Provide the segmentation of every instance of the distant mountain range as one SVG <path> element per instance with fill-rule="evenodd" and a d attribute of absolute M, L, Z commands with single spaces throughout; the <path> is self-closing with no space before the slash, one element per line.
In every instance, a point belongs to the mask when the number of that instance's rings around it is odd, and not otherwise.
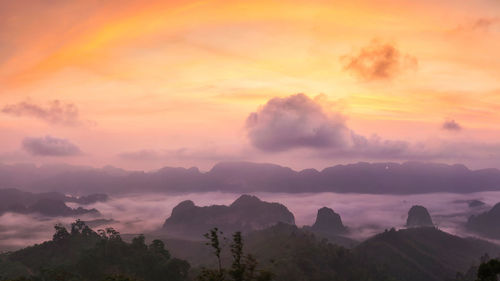
<path fill-rule="evenodd" d="M 100 192 L 111 193 L 150 192 L 188 192 L 221 191 L 244 193 L 261 192 L 287 192 L 291 193 L 310 192 L 323 192 L 387 194 L 410 194 L 440 192 L 464 193 L 500 190 L 500 170 L 496 169 L 471 170 L 463 165 L 452 165 L 416 162 L 396 163 L 361 163 L 333 166 L 320 171 L 312 169 L 297 171 L 279 165 L 244 162 L 228 162 L 216 164 L 209 172 L 201 172 L 196 168 L 176 168 L 166 167 L 153 172 L 129 171 L 111 167 L 96 169 L 87 167 L 65 166 L 4 165 L 0 165 L 0 188 L 17 188 L 36 191 L 62 191 L 66 193 L 85 194 Z"/>
<path fill-rule="evenodd" d="M 0 189 L 0 215 L 6 212 L 9 212 L 25 214 L 37 213 L 42 215 L 51 217 L 58 216 L 76 216 L 86 214 L 92 214 L 97 215 L 100 213 L 95 209 L 87 209 L 80 207 L 74 209 L 67 206 L 65 202 L 72 202 L 84 205 L 108 200 L 108 196 L 105 194 L 92 194 L 88 196 L 84 196 L 78 197 L 68 196 L 58 192 L 35 193 L 22 191 L 15 189 Z"/>

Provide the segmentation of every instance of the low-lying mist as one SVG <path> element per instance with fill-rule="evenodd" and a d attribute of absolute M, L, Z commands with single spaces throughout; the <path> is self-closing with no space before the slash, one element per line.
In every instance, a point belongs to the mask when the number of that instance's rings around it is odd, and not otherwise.
<path fill-rule="evenodd" d="M 350 230 L 350 237 L 357 239 L 363 239 L 392 227 L 400 228 L 405 226 L 408 209 L 413 205 L 423 205 L 428 209 L 436 226 L 445 231 L 462 236 L 470 236 L 461 226 L 471 214 L 485 211 L 500 200 L 500 192 L 482 192 L 469 194 L 437 193 L 414 195 L 383 195 L 361 194 L 317 193 L 288 194 L 284 193 L 253 193 L 263 201 L 283 203 L 295 216 L 297 226 L 310 225 L 314 223 L 318 209 L 324 206 L 332 208 L 336 212 L 340 214 L 344 223 Z M 242 194 L 233 193 L 208 192 L 165 195 L 167 194 L 141 194 L 111 197 L 108 202 L 100 202 L 84 206 L 88 208 L 96 208 L 102 214 L 100 217 L 84 216 L 78 218 L 88 222 L 95 229 L 107 227 L 113 227 L 122 233 L 135 234 L 152 232 L 161 228 L 165 219 L 169 217 L 172 210 L 177 204 L 184 200 L 192 200 L 197 206 L 220 205 L 229 205 Z M 77 218 L 73 217 L 62 217 L 50 218 L 33 215 L 6 213 L 0 216 L 0 250 L 12 250 L 51 239 L 54 224 L 61 223 L 68 225 Z M 474 208 L 469 207 L 467 202 L 474 199 L 480 200 L 487 204 Z M 74 203 L 67 203 L 72 207 L 79 207 Z"/>

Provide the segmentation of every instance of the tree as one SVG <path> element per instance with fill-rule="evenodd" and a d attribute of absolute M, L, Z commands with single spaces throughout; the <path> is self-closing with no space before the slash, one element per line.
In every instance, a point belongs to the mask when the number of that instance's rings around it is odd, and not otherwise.
<path fill-rule="evenodd" d="M 204 234 L 204 237 L 210 241 L 205 244 L 211 246 L 214 251 L 214 254 L 217 260 L 218 267 L 217 270 L 214 270 L 203 268 L 201 274 L 197 277 L 201 281 L 225 281 L 224 274 L 224 269 L 222 268 L 221 253 L 222 250 L 219 239 L 219 235 L 223 236 L 223 233 L 216 228 L 212 228 L 208 233 Z"/>
<path fill-rule="evenodd" d="M 498 276 L 500 273 L 500 261 L 496 259 L 492 259 L 487 262 L 483 262 L 479 267 L 477 277 L 477 281 L 496 281 L 498 280 Z"/>
<path fill-rule="evenodd" d="M 198 277 L 198 281 L 271 281 L 274 275 L 271 272 L 257 269 L 258 264 L 256 259 L 251 255 L 245 255 L 243 250 L 244 246 L 243 239 L 240 231 L 233 234 L 233 239 L 230 245 L 230 250 L 233 261 L 230 269 L 223 269 L 221 258 L 222 247 L 218 236 L 223 234 L 216 227 L 203 236 L 209 240 L 206 244 L 212 247 L 218 264 L 218 269 L 211 269 L 203 268 L 201 273 Z M 226 271 L 230 278 L 226 278 Z"/>
<path fill-rule="evenodd" d="M 183 260 L 172 258 L 162 241 L 156 240 L 146 246 L 144 235 L 140 235 L 132 239 L 131 244 L 123 241 L 119 232 L 112 228 L 107 228 L 96 233 L 80 219 L 71 224 L 70 233 L 63 225 L 56 224 L 53 240 L 17 251 L 4 256 L 0 255 L 0 274 L 5 276 L 0 276 L 0 281 L 6 281 L 5 278 L 27 276 L 25 281 L 165 281 L 184 281 L 188 279 L 189 263 Z M 19 265 L 19 270 L 14 266 Z M 8 265 L 8 270 L 3 268 Z"/>
<path fill-rule="evenodd" d="M 70 235 L 66 228 L 61 224 L 57 224 L 54 226 L 55 232 L 52 240 L 55 242 L 62 241 L 68 238 Z"/>

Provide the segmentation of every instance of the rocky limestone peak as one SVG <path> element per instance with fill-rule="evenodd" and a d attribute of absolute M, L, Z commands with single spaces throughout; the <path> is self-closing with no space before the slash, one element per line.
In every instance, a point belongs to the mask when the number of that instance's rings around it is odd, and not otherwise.
<path fill-rule="evenodd" d="M 242 206 L 253 205 L 258 204 L 262 202 L 258 197 L 251 195 L 243 194 L 245 195 L 242 195 L 237 199 L 229 206 L 233 207 L 238 206 Z"/>
<path fill-rule="evenodd" d="M 406 226 L 409 227 L 427 227 L 434 226 L 430 215 L 428 211 L 425 207 L 419 205 L 415 205 L 410 208 L 408 215 Z"/>
<path fill-rule="evenodd" d="M 324 208 L 319 209 L 317 213 L 317 217 L 315 222 L 312 228 L 314 231 L 327 232 L 336 234 L 341 233 L 346 231 L 346 227 L 343 224 L 340 215 L 336 213 L 331 209 L 326 207 L 322 207 Z"/>
<path fill-rule="evenodd" d="M 193 201 L 189 200 L 186 200 L 179 203 L 179 204 L 172 209 L 172 214 L 184 213 L 186 211 L 191 209 L 196 206 L 195 205 Z"/>

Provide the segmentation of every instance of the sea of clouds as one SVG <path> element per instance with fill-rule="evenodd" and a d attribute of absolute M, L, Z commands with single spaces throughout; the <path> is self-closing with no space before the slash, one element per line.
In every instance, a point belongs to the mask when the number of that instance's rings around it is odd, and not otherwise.
<path fill-rule="evenodd" d="M 468 194 L 438 193 L 413 195 L 340 194 L 336 193 L 303 193 L 297 194 L 275 193 L 253 193 L 264 201 L 283 203 L 295 216 L 296 224 L 300 226 L 314 224 L 318 208 L 329 207 L 341 215 L 344 224 L 350 228 L 350 237 L 357 239 L 363 239 L 389 228 L 401 228 L 405 225 L 408 210 L 413 205 L 423 205 L 429 210 L 436 226 L 447 232 L 462 236 L 473 236 L 462 228 L 470 215 L 488 210 L 495 204 L 500 201 L 500 192 L 483 192 Z M 114 220 L 109 223 L 94 228 L 113 227 L 122 233 L 135 234 L 152 232 L 159 229 L 174 207 L 183 200 L 192 200 L 198 206 L 221 205 L 229 205 L 242 194 L 231 193 L 208 192 L 206 193 L 167 194 L 141 194 L 113 197 L 108 202 L 100 202 L 82 207 L 98 209 L 103 214 L 99 218 L 86 216 L 79 217 L 87 221 L 101 218 Z M 68 225 L 77 218 L 65 217 L 48 218 L 35 215 L 26 215 L 6 213 L 0 216 L 0 250 L 12 250 L 51 239 L 53 232 L 53 226 L 57 223 Z M 474 199 L 483 201 L 487 205 L 477 208 L 469 208 L 467 201 Z M 77 208 L 78 204 L 67 204 Z"/>

